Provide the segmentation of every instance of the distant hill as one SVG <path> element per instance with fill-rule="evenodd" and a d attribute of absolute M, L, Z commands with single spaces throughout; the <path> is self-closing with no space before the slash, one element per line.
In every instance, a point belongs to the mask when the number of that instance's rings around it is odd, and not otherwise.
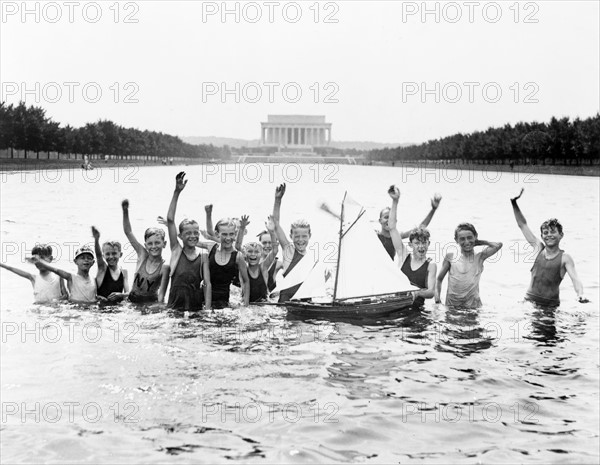
<path fill-rule="evenodd" d="M 185 142 L 196 145 L 211 145 L 209 144 L 220 147 L 226 145 L 237 148 L 242 147 L 259 147 L 259 139 L 250 140 L 222 137 L 206 136 L 191 136 L 189 137 L 180 137 Z M 331 142 L 331 147 L 342 149 L 349 149 L 366 150 L 381 149 L 387 147 L 395 147 L 413 145 L 409 143 L 382 143 L 366 141 L 334 141 Z"/>

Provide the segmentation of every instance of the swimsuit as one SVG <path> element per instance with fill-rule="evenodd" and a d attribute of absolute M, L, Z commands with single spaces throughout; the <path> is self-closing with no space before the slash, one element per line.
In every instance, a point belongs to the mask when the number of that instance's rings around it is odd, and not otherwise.
<path fill-rule="evenodd" d="M 201 286 L 202 276 L 202 254 L 200 253 L 194 260 L 190 260 L 183 252 L 171 279 L 171 287 L 167 307 L 185 311 L 194 310 L 201 310 L 203 302 L 203 294 Z"/>
<path fill-rule="evenodd" d="M 560 250 L 558 254 L 551 259 L 546 259 L 543 248 L 538 254 L 531 269 L 531 281 L 529 289 L 526 294 L 526 299 L 545 306 L 557 306 L 560 304 L 559 293 L 559 287 L 563 277 L 561 277 L 562 257 L 564 251 Z"/>
<path fill-rule="evenodd" d="M 98 296 L 107 297 L 114 292 L 118 293 L 122 293 L 124 289 L 124 276 L 121 270 L 119 276 L 116 281 L 113 279 L 111 274 L 110 269 L 107 268 L 102 282 L 97 291 Z"/>
<path fill-rule="evenodd" d="M 160 264 L 152 274 L 147 273 L 146 266 L 148 257 L 146 257 L 140 266 L 134 277 L 132 289 L 129 295 L 129 300 L 134 303 L 150 303 L 158 301 L 158 293 L 161 282 L 161 273 L 164 260 L 161 260 Z"/>
<path fill-rule="evenodd" d="M 229 306 L 230 286 L 234 278 L 238 273 L 238 269 L 236 261 L 237 257 L 237 250 L 232 250 L 229 261 L 224 265 L 219 265 L 216 261 L 216 253 L 218 246 L 214 246 L 209 253 L 209 265 L 212 288 L 212 304 L 213 308 L 223 308 Z"/>

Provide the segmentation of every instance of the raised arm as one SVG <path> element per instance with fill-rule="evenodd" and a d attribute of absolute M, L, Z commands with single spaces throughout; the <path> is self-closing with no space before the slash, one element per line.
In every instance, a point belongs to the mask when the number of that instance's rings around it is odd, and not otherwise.
<path fill-rule="evenodd" d="M 437 192 L 431 200 L 431 209 L 427 215 L 424 219 L 419 225 L 420 228 L 427 228 L 431 221 L 443 197 L 439 194 Z M 410 231 L 402 231 L 401 234 L 402 239 L 407 239 L 410 235 Z"/>
<path fill-rule="evenodd" d="M 51 265 L 47 262 L 34 255 L 31 259 L 31 263 L 38 264 L 42 268 L 52 272 L 56 274 L 62 278 L 70 282 L 72 278 L 70 273 L 63 270 L 57 268 Z"/>
<path fill-rule="evenodd" d="M 180 245 L 178 239 L 177 229 L 175 225 L 175 216 L 178 199 L 180 194 L 187 184 L 187 180 L 185 180 L 185 172 L 181 172 L 176 175 L 176 185 L 168 211 L 167 219 L 170 247 L 172 251 L 181 246 Z"/>
<path fill-rule="evenodd" d="M 205 205 L 206 221 L 206 231 L 209 236 L 215 237 L 215 233 L 212 219 L 212 215 L 213 205 L 211 204 L 207 204 L 209 205 Z"/>
<path fill-rule="evenodd" d="M 584 295 L 583 285 L 582 284 L 578 277 L 572 257 L 566 254 L 563 254 L 563 258 L 565 267 L 568 274 L 573 284 L 575 290 L 577 294 L 578 301 L 581 303 L 588 303 L 589 301 Z"/>
<path fill-rule="evenodd" d="M 267 255 L 261 262 L 261 269 L 268 271 L 270 267 L 275 259 L 279 250 L 278 241 L 275 232 L 275 224 L 272 216 L 269 216 L 267 222 L 265 222 L 265 226 L 270 235 L 272 247 L 271 251 Z"/>
<path fill-rule="evenodd" d="M 542 247 L 542 242 L 536 237 L 527 224 L 526 220 L 517 203 L 517 200 L 523 195 L 524 189 L 522 188 L 519 195 L 511 199 L 511 203 L 513 208 L 513 211 L 517 224 L 521 230 L 525 238 L 535 249 L 540 250 Z"/>
<path fill-rule="evenodd" d="M 275 232 L 278 240 L 281 245 L 282 249 L 286 249 L 290 242 L 280 224 L 280 214 L 281 202 L 286 190 L 286 184 L 284 183 L 276 188 L 275 194 L 275 198 L 272 217 L 275 225 Z"/>
<path fill-rule="evenodd" d="M 106 271 L 107 264 L 103 257 L 102 250 L 100 244 L 100 233 L 96 227 L 92 226 L 91 228 L 94 239 L 94 243 L 96 259 L 96 263 L 98 268 L 98 277 Z"/>
<path fill-rule="evenodd" d="M 250 286 L 248 272 L 246 263 L 241 253 L 238 253 L 236 261 L 237 263 L 242 286 L 243 294 L 243 306 L 249 306 L 250 290 Z"/>
<path fill-rule="evenodd" d="M 129 210 L 129 202 L 127 198 L 122 201 L 123 221 L 123 228 L 124 232 L 130 243 L 133 247 L 138 257 L 145 252 L 144 246 L 138 242 L 134 234 L 133 234 L 130 222 L 128 208 Z"/>
<path fill-rule="evenodd" d="M 402 241 L 402 237 L 397 228 L 397 210 L 400 194 L 399 188 L 393 185 L 388 189 L 388 193 L 392 199 L 392 203 L 388 221 L 388 227 L 392 241 L 401 265 L 403 264 L 408 254 L 408 250 Z"/>
<path fill-rule="evenodd" d="M 443 281 L 446 275 L 450 269 L 450 261 L 451 257 L 447 256 L 444 259 L 440 272 L 438 275 L 435 287 L 434 294 L 435 303 L 441 303 L 441 299 L 440 297 L 442 286 Z"/>
<path fill-rule="evenodd" d="M 244 237 L 246 233 L 246 228 L 249 223 L 249 216 L 247 215 L 242 215 L 240 222 L 240 226 L 239 230 L 237 234 L 235 245 L 236 250 L 241 250 L 243 242 Z"/>
<path fill-rule="evenodd" d="M 484 260 L 495 254 L 502 248 L 503 244 L 500 242 L 492 242 L 476 239 L 474 246 L 486 246 L 486 248 L 482 251 L 481 256 L 482 260 Z"/>
<path fill-rule="evenodd" d="M 2 263 L 0 263 L 0 267 L 12 272 L 16 274 L 21 277 L 28 279 L 33 285 L 35 281 L 35 279 L 34 275 L 26 271 L 6 265 Z"/>

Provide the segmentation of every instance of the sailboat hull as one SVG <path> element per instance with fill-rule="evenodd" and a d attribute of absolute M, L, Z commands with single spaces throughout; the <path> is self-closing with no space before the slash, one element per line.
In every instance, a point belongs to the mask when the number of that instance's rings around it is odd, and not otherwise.
<path fill-rule="evenodd" d="M 349 301 L 341 301 L 330 303 L 320 303 L 297 301 L 291 301 L 285 302 L 285 306 L 290 314 L 304 317 L 325 318 L 329 317 L 358 318 L 383 317 L 407 308 L 411 307 L 412 303 L 412 297 L 410 294 L 385 297 L 381 297 L 364 299 Z"/>

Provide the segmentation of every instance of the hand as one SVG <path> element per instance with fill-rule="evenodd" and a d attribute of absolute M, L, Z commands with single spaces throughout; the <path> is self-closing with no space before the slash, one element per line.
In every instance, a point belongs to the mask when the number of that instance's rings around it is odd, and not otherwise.
<path fill-rule="evenodd" d="M 286 184 L 284 183 L 277 187 L 276 186 L 275 197 L 276 199 L 280 199 L 284 196 L 286 189 Z"/>
<path fill-rule="evenodd" d="M 167 226 L 168 226 L 168 223 L 166 219 L 161 216 L 158 216 L 157 218 L 157 222 L 162 225 Z"/>
<path fill-rule="evenodd" d="M 183 190 L 187 183 L 187 180 L 185 180 L 185 172 L 181 172 L 177 174 L 176 179 L 176 184 L 175 191 L 180 192 Z"/>
<path fill-rule="evenodd" d="M 247 215 L 243 215 L 241 216 L 240 225 L 240 229 L 245 229 L 246 226 L 250 223 L 249 220 L 249 216 Z"/>
<path fill-rule="evenodd" d="M 121 204 L 124 211 L 128 210 L 129 206 L 129 202 L 128 199 L 124 199 Z"/>
<path fill-rule="evenodd" d="M 92 234 L 95 240 L 99 240 L 100 238 L 100 233 L 96 227 L 94 226 L 91 227 L 92 233 Z"/>
<path fill-rule="evenodd" d="M 518 196 L 513 198 L 511 198 L 511 202 L 515 202 L 521 197 L 524 192 L 524 188 L 522 188 Z"/>
<path fill-rule="evenodd" d="M 208 215 L 212 214 L 213 206 L 212 204 L 207 204 L 209 205 L 205 205 L 205 211 Z"/>
<path fill-rule="evenodd" d="M 578 298 L 578 302 L 581 303 L 587 303 L 591 302 L 587 298 L 583 296 L 579 296 Z"/>
<path fill-rule="evenodd" d="M 98 295 L 96 300 L 98 301 L 96 302 L 103 303 L 108 302 L 108 299 L 102 296 L 100 296 Z"/>
<path fill-rule="evenodd" d="M 107 300 L 110 302 L 118 302 L 122 299 L 122 295 L 121 293 L 113 292 L 107 297 Z"/>
<path fill-rule="evenodd" d="M 439 206 L 440 203 L 442 199 L 442 197 L 439 193 L 435 193 L 434 196 L 431 201 L 431 205 L 432 209 L 436 210 Z"/>
<path fill-rule="evenodd" d="M 265 223 L 265 226 L 266 228 L 270 233 L 275 231 L 275 223 L 273 218 L 271 214 L 270 216 L 269 214 L 268 219 Z"/>
<path fill-rule="evenodd" d="M 393 200 L 399 200 L 400 196 L 400 192 L 399 190 L 395 185 L 391 185 L 389 189 L 388 188 L 388 193 Z"/>

